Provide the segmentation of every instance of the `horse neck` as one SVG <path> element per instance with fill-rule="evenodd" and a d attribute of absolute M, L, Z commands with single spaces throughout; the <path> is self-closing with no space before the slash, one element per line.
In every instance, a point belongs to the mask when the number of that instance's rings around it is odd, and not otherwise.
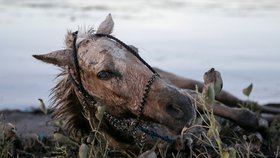
<path fill-rule="evenodd" d="M 57 76 L 58 82 L 54 88 L 52 90 L 51 96 L 53 113 L 52 112 L 52 116 L 54 119 L 63 120 L 64 122 L 63 128 L 70 134 L 76 135 L 81 135 L 88 134 L 90 131 L 90 126 L 88 122 L 84 116 L 82 115 L 83 110 L 82 106 L 76 94 L 73 86 L 70 80 L 69 79 L 68 73 L 66 70 L 62 70 L 62 72 Z"/>

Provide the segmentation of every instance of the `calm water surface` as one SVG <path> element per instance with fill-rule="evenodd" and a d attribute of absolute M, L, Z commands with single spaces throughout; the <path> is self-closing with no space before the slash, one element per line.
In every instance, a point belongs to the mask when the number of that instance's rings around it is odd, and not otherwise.
<path fill-rule="evenodd" d="M 263 2 L 257 2 L 249 0 L 240 0 L 230 1 L 222 0 L 216 1 L 206 0 L 202 1 L 188 0 L 165 0 L 161 1 L 137 0 L 132 3 L 128 0 L 87 1 L 69 0 L 0 0 L 0 44 L 1 48 L 0 67 L 0 109 L 9 108 L 25 108 L 38 105 L 37 99 L 41 98 L 47 101 L 50 90 L 55 84 L 54 79 L 59 69 L 51 65 L 44 64 L 32 58 L 32 54 L 46 53 L 54 50 L 63 48 L 63 40 L 67 29 L 75 30 L 79 27 L 97 27 L 108 13 L 112 13 L 115 23 L 114 35 L 128 44 L 132 44 L 139 48 L 142 57 L 150 64 L 190 78 L 201 80 L 204 72 L 213 67 L 220 71 L 224 80 L 224 88 L 236 95 L 245 99 L 242 95 L 241 90 L 252 82 L 254 87 L 251 99 L 264 103 L 269 102 L 280 102 L 280 0 L 270 0 Z"/>

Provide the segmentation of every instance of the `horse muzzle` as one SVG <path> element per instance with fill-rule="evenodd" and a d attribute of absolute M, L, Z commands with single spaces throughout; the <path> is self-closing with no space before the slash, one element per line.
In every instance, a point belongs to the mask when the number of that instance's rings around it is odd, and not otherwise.
<path fill-rule="evenodd" d="M 178 124 L 189 127 L 192 123 L 194 120 L 196 115 L 194 106 L 193 106 L 191 101 L 189 97 L 181 93 L 180 93 L 178 89 L 171 87 L 173 88 L 168 88 L 168 94 L 169 94 L 167 98 L 162 100 L 166 103 L 161 104 L 165 106 L 165 111 L 169 116 L 173 118 L 175 122 L 178 122 Z"/>
<path fill-rule="evenodd" d="M 169 85 L 165 85 L 165 86 L 158 89 L 153 89 L 153 92 L 151 93 L 150 100 L 153 100 L 150 105 L 146 106 L 145 112 L 149 113 L 149 117 L 155 121 L 166 126 L 167 127 L 171 130 L 178 134 L 180 131 L 181 133 L 182 128 L 191 126 L 193 122 L 196 117 L 196 114 L 195 109 L 192 103 L 190 98 L 182 93 L 181 93 L 179 89 L 173 86 Z"/>

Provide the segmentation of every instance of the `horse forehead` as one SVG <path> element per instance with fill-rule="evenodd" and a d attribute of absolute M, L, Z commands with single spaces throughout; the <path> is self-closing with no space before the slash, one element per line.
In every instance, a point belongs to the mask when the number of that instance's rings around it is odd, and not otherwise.
<path fill-rule="evenodd" d="M 103 38 L 99 40 L 95 43 L 95 45 L 97 48 L 97 53 L 98 53 L 111 56 L 114 60 L 115 59 L 127 60 L 129 52 L 123 47 L 119 44 L 110 40 L 104 39 Z"/>
<path fill-rule="evenodd" d="M 138 63 L 136 58 L 134 58 L 132 54 L 124 47 L 120 44 L 114 41 L 110 40 L 106 38 L 99 38 L 95 39 L 91 39 L 89 44 L 84 45 L 85 47 L 82 46 L 81 50 L 81 55 L 82 59 L 86 65 L 92 67 L 92 66 L 96 68 L 96 69 L 101 68 L 104 66 L 108 66 L 108 64 L 115 67 L 115 66 L 123 68 L 125 68 L 127 64 L 131 62 L 135 64 Z"/>

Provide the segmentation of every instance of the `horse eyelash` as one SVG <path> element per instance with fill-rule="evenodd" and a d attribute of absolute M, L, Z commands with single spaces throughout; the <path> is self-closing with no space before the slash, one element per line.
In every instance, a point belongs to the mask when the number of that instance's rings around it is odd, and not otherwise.
<path fill-rule="evenodd" d="M 97 73 L 97 78 L 103 80 L 108 80 L 114 77 L 114 73 L 113 73 L 110 71 L 103 70 Z"/>
<path fill-rule="evenodd" d="M 118 71 L 104 70 L 103 70 L 97 73 L 97 77 L 102 80 L 109 80 L 115 77 L 119 77 L 120 79 L 121 75 Z M 100 77 L 101 73 L 106 73 L 110 75 L 108 78 L 104 78 Z"/>

